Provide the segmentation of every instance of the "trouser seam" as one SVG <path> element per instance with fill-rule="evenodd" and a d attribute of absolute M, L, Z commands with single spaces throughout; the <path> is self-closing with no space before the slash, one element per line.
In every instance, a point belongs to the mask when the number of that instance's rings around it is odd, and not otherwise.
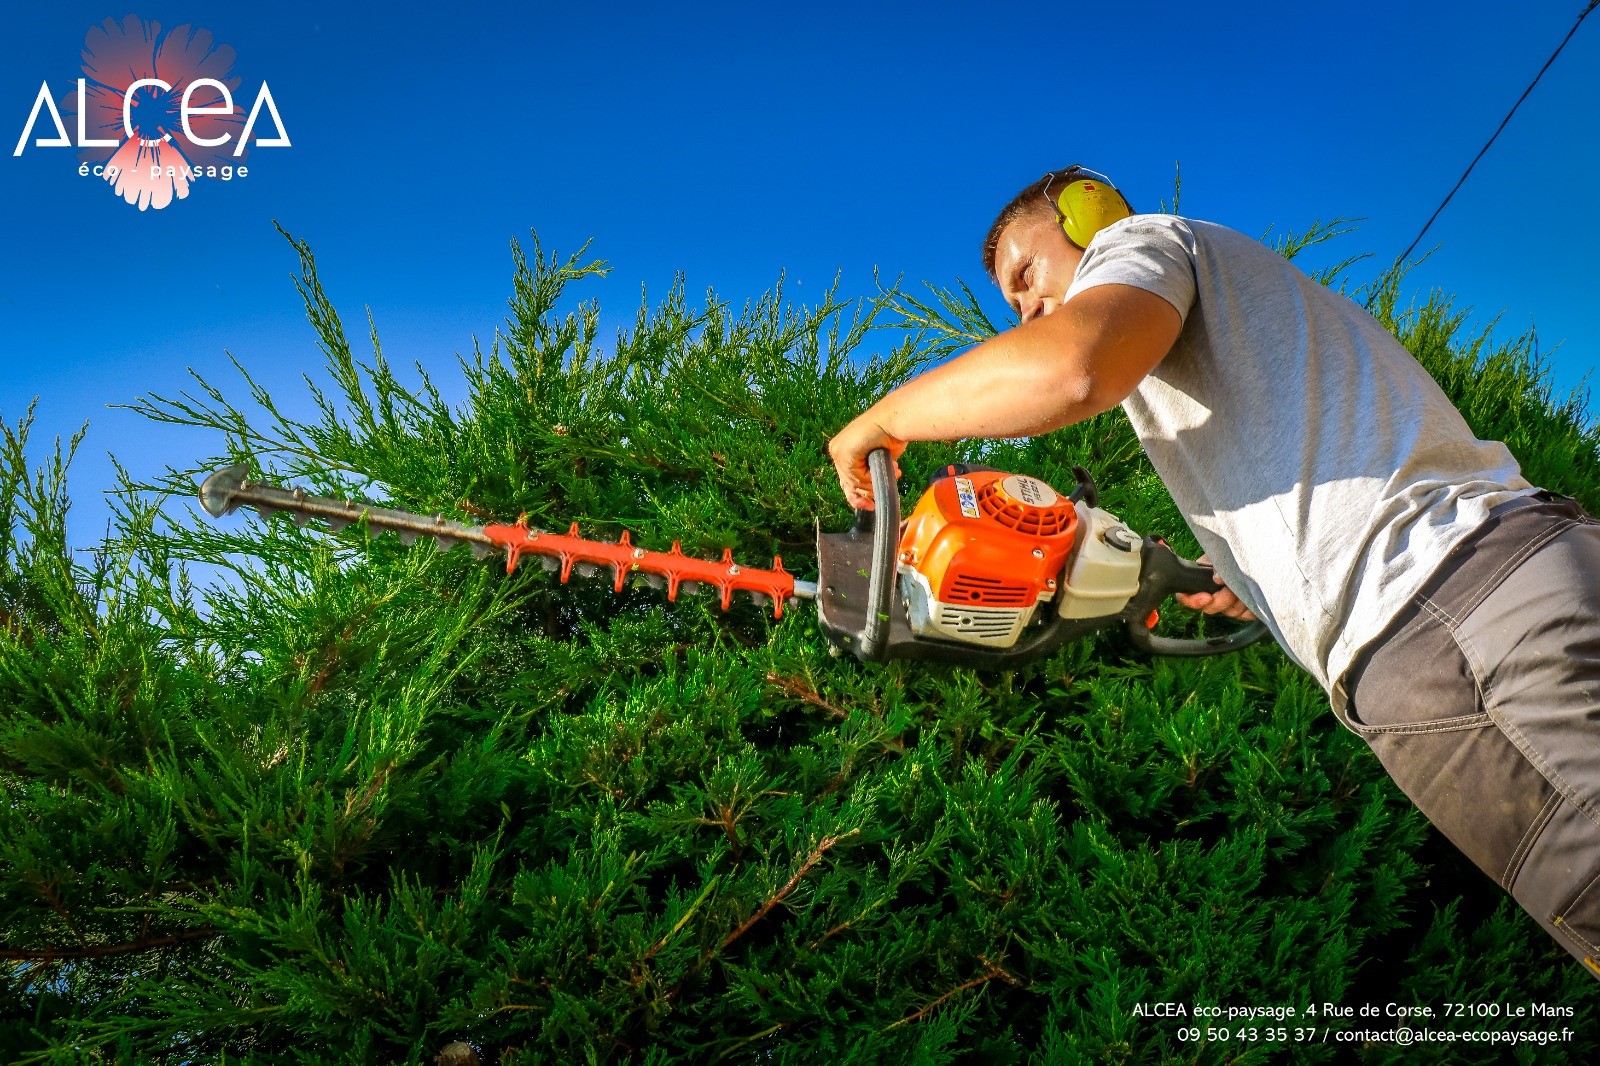
<path fill-rule="evenodd" d="M 1596 874 L 1560 913 L 1552 917 L 1552 924 L 1559 926 L 1570 936 L 1591 952 L 1600 953 L 1600 949 L 1590 942 L 1563 920 L 1577 905 L 1600 878 L 1600 872 Z"/>
<path fill-rule="evenodd" d="M 1546 780 L 1592 821 L 1600 826 L 1600 815 L 1586 799 L 1534 749 L 1520 729 L 1486 701 L 1486 707 L 1491 718 L 1510 739 L 1514 745 Z M 1472 649 L 1471 642 L 1458 634 L 1458 640 L 1464 650 Z M 1476 658 L 1475 649 L 1472 656 Z"/>
<path fill-rule="evenodd" d="M 1543 537 L 1524 544 L 1520 550 L 1509 557 L 1467 597 L 1467 608 L 1462 612 L 1463 616 L 1468 615 L 1484 593 L 1496 586 L 1501 579 L 1535 551 L 1549 537 Z"/>
<path fill-rule="evenodd" d="M 1501 882 L 1503 888 L 1510 892 L 1520 870 L 1532 848 L 1534 842 L 1551 819 L 1563 798 L 1559 790 L 1552 790 L 1552 794 L 1531 823 L 1508 861 Z"/>
<path fill-rule="evenodd" d="M 1488 672 L 1483 666 L 1483 660 L 1472 640 L 1459 629 L 1451 629 L 1452 636 L 1471 668 L 1480 699 L 1488 715 L 1521 753 L 1550 784 L 1593 822 L 1600 826 L 1600 815 L 1567 779 L 1555 770 L 1531 744 L 1524 733 L 1499 710 L 1493 697 L 1492 688 L 1486 686 L 1485 681 Z"/>
<path fill-rule="evenodd" d="M 1462 731 L 1494 724 L 1490 715 L 1486 711 L 1431 722 L 1389 726 L 1366 727 L 1367 735 L 1413 735 Z"/>
<path fill-rule="evenodd" d="M 1456 626 L 1455 620 L 1441 608 L 1425 596 L 1418 595 L 1417 601 L 1420 606 L 1453 633 Z"/>
<path fill-rule="evenodd" d="M 1460 619 L 1456 618 L 1453 613 L 1438 605 L 1429 597 L 1421 597 L 1424 605 L 1433 604 L 1454 631 L 1499 584 L 1512 571 L 1556 536 L 1579 523 L 1577 519 L 1565 519 L 1546 529 L 1538 536 L 1526 542 L 1504 562 L 1455 608 L 1455 613 L 1459 613 Z"/>

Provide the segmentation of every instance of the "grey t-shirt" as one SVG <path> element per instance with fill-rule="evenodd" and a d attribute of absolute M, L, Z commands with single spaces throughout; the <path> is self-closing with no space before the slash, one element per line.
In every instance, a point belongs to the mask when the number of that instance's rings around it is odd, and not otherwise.
<path fill-rule="evenodd" d="M 1216 224 L 1166 215 L 1136 215 L 1103 229 L 1088 245 L 1066 297 L 1107 282 L 1131 285 L 1161 295 L 1184 317 L 1183 329 L 1170 352 L 1122 404 L 1156 470 L 1225 583 L 1265 622 L 1278 642 L 1330 692 L 1356 653 L 1400 610 L 1453 546 L 1483 521 L 1494 504 L 1535 491 L 1503 443 L 1478 440 L 1434 380 L 1392 334 L 1355 302 L 1314 281 L 1274 251 L 1248 236 Z"/>

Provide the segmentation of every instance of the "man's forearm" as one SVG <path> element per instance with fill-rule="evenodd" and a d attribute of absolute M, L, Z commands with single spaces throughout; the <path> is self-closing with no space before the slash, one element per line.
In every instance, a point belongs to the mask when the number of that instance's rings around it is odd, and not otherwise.
<path fill-rule="evenodd" d="M 973 437 L 1017 437 L 1038 435 L 1091 417 L 1121 401 L 1120 397 L 1108 403 L 1098 394 L 1093 377 L 1073 351 L 1070 316 L 1058 312 L 1029 322 L 987 340 L 955 358 L 911 380 L 883 398 L 867 412 L 887 433 L 902 440 L 951 440 Z"/>

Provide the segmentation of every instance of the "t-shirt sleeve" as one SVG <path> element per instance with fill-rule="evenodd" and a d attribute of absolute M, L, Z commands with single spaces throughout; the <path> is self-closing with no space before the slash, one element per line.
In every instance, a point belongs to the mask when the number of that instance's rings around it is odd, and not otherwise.
<path fill-rule="evenodd" d="M 1173 216 L 1154 214 L 1131 216 L 1112 225 L 1095 236 L 1086 250 L 1066 295 L 1066 300 L 1086 289 L 1105 284 L 1126 284 L 1163 296 L 1176 310 L 1185 322 L 1196 297 L 1195 246 L 1193 235 L 1183 221 Z"/>

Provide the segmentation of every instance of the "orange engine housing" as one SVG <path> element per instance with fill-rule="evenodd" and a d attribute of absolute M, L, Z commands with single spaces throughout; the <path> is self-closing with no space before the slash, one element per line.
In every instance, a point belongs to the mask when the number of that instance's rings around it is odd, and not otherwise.
<path fill-rule="evenodd" d="M 939 478 L 928 488 L 905 522 L 899 544 L 899 569 L 903 576 L 909 569 L 920 576 L 940 611 L 958 618 L 993 609 L 1022 610 L 1028 617 L 1040 602 L 1053 599 L 1077 538 L 1078 516 L 1073 502 L 1036 478 L 996 471 L 978 471 Z M 1029 618 L 1016 620 L 1017 632 Z"/>

